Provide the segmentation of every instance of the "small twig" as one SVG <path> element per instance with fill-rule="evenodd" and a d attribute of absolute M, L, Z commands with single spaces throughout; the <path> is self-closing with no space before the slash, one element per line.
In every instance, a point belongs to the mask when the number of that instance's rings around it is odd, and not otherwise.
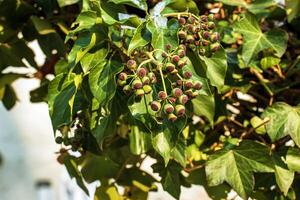
<path fill-rule="evenodd" d="M 246 137 L 256 130 L 257 129 L 269 122 L 271 120 L 268 118 L 266 118 L 262 123 L 257 126 L 253 128 L 251 128 L 246 132 L 243 133 L 240 137 L 240 139 L 242 139 Z"/>

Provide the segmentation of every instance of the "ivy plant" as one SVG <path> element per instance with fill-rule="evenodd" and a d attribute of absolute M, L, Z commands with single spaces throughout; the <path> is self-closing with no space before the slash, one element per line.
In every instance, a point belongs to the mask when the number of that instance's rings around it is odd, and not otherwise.
<path fill-rule="evenodd" d="M 149 192 L 157 190 L 157 183 L 176 199 L 180 198 L 181 186 L 202 185 L 212 199 L 225 199 L 232 189 L 243 199 L 300 199 L 300 89 L 300 28 L 300 0 L 287 0 L 283 2 L 272 0 L 209 0 L 205 1 L 181 0 L 67 0 L 1 0 L 0 6 L 0 98 L 6 109 L 12 109 L 18 100 L 12 83 L 21 78 L 40 79 L 40 87 L 30 92 L 32 102 L 46 102 L 49 107 L 49 115 L 52 122 L 55 142 L 61 145 L 57 160 L 66 167 L 70 175 L 88 195 L 94 195 L 94 199 L 147 199 Z M 46 57 L 43 65 L 38 65 L 34 59 L 35 55 L 29 44 L 36 40 Z M 151 166 L 154 172 L 159 174 L 159 179 L 144 171 L 143 164 L 150 157 L 156 162 Z M 89 194 L 87 185 L 97 180 L 101 183 L 94 194 Z M 27 68 L 27 73 L 17 73 L 10 68 Z M 33 67 L 36 73 L 31 73 Z"/>

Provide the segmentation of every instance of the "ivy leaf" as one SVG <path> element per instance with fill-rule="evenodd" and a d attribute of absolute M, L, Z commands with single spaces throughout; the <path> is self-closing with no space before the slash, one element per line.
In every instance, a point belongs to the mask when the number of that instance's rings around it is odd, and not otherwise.
<path fill-rule="evenodd" d="M 226 181 L 241 197 L 245 198 L 252 193 L 254 186 L 254 179 L 253 172 L 274 172 L 270 156 L 268 147 L 256 142 L 245 140 L 238 146 L 232 149 L 223 149 L 217 152 L 210 156 L 205 169 L 207 178 L 208 180 L 209 186 L 215 186 L 220 184 Z"/>
<path fill-rule="evenodd" d="M 82 179 L 82 175 L 78 169 L 78 166 L 76 162 L 76 158 L 72 156 L 68 155 L 67 154 L 64 158 L 64 165 L 65 165 L 68 172 L 71 178 L 75 178 L 78 185 L 88 196 L 89 194 L 88 189 L 86 187 Z"/>
<path fill-rule="evenodd" d="M 266 127 L 267 133 L 273 142 L 285 136 L 290 135 L 293 140 L 296 144 L 298 146 L 300 146 L 300 106 L 294 107 L 282 102 L 278 102 L 267 108 L 262 115 L 263 118 L 269 118 L 270 121 L 265 125 Z"/>
<path fill-rule="evenodd" d="M 180 187 L 181 183 L 180 182 L 180 168 L 176 166 L 169 166 L 166 170 L 161 181 L 163 188 L 176 199 L 179 199 L 181 190 Z"/>
<path fill-rule="evenodd" d="M 288 16 L 288 22 L 290 22 L 295 18 L 299 16 L 300 10 L 300 0 L 285 0 L 286 8 L 286 12 Z"/>
<path fill-rule="evenodd" d="M 57 0 L 59 7 L 62 7 L 74 4 L 79 2 L 81 0 Z"/>
<path fill-rule="evenodd" d="M 134 50 L 140 47 L 142 47 L 146 45 L 150 42 L 151 38 L 151 34 L 149 32 L 146 28 L 146 24 L 144 23 L 142 23 L 142 24 L 138 26 L 129 44 L 128 50 L 128 54 L 129 56 L 132 52 Z"/>
<path fill-rule="evenodd" d="M 49 22 L 36 16 L 32 16 L 31 19 L 31 20 L 33 23 L 35 27 L 39 34 L 44 35 L 51 33 L 56 33 L 55 29 L 53 29 L 53 28 Z"/>
<path fill-rule="evenodd" d="M 298 148 L 290 147 L 288 150 L 286 157 L 286 160 L 285 161 L 288 166 L 289 169 L 296 172 L 300 172 L 300 150 Z"/>
<path fill-rule="evenodd" d="M 133 154 L 138 155 L 145 153 L 151 148 L 151 137 L 149 133 L 143 132 L 142 129 L 141 131 L 137 125 L 132 125 L 130 129 L 131 131 L 129 134 L 129 143 L 130 149 Z"/>
<path fill-rule="evenodd" d="M 247 66 L 253 57 L 253 56 L 265 49 L 271 48 L 276 52 L 275 55 L 280 58 L 284 53 L 286 49 L 288 36 L 286 32 L 280 29 L 273 29 L 265 33 L 262 32 L 256 20 L 255 16 L 249 13 L 246 13 L 241 20 L 235 23 L 233 27 L 236 32 L 243 34 L 244 40 L 244 44 L 242 52 L 242 57 Z"/>
<path fill-rule="evenodd" d="M 294 179 L 294 172 L 289 170 L 287 166 L 283 161 L 281 158 L 281 156 L 277 154 L 274 154 L 273 157 L 274 166 L 274 170 L 276 182 L 280 189 L 284 194 L 286 196 L 292 184 Z"/>
<path fill-rule="evenodd" d="M 215 53 L 214 53 L 212 57 L 210 57 L 200 56 L 201 60 L 205 63 L 203 63 L 206 70 L 206 74 L 212 85 L 217 87 L 219 91 L 224 85 L 227 68 L 227 58 L 225 50 L 222 47 L 222 49 Z"/>
<path fill-rule="evenodd" d="M 86 53 L 84 57 L 80 60 L 81 65 L 84 73 L 88 73 L 88 71 L 96 66 L 100 63 L 104 61 L 108 53 L 108 49 L 104 48 L 102 48 L 93 53 Z"/>
<path fill-rule="evenodd" d="M 209 121 L 212 126 L 214 124 L 215 106 L 215 100 L 213 95 L 208 96 L 200 94 L 196 98 L 192 100 L 193 108 L 194 113 L 199 116 L 205 116 Z"/>
<path fill-rule="evenodd" d="M 148 9 L 147 4 L 148 3 L 144 0 L 110 0 L 110 2 L 112 2 L 116 4 L 126 4 L 145 11 Z"/>
<path fill-rule="evenodd" d="M 165 123 L 161 126 L 161 130 L 157 132 L 152 132 L 152 145 L 155 150 L 162 156 L 165 162 L 165 166 L 167 166 L 168 162 L 173 158 L 177 161 L 178 161 L 183 165 L 185 165 L 185 161 L 183 161 L 185 156 L 182 150 L 182 146 L 179 142 L 180 140 L 179 135 L 182 131 L 186 123 L 186 119 L 178 119 L 174 124 L 168 121 L 164 122 Z"/>
<path fill-rule="evenodd" d="M 79 32 L 90 28 L 95 25 L 97 16 L 96 12 L 89 10 L 88 11 L 84 11 L 79 14 L 76 20 L 72 25 L 71 28 L 73 28 L 73 30 L 71 30 L 67 36 L 65 41 L 68 41 L 69 38 L 76 33 L 80 33 Z"/>
<path fill-rule="evenodd" d="M 122 71 L 123 67 L 121 64 L 115 61 L 107 61 L 109 62 L 104 62 L 100 63 L 92 69 L 89 75 L 89 82 L 91 90 L 94 96 L 102 106 L 108 104 L 113 97 L 115 93 L 116 89 L 116 85 L 115 78 L 116 74 L 117 74 Z"/>
<path fill-rule="evenodd" d="M 150 31 L 152 35 L 152 39 L 151 44 L 154 49 L 158 49 L 165 50 L 166 45 L 169 44 L 173 46 L 174 47 L 178 45 L 177 31 L 179 26 L 177 20 L 170 20 L 167 25 L 168 26 L 161 26 L 153 21 L 149 21 L 147 24 L 147 27 L 149 31 Z"/>
<path fill-rule="evenodd" d="M 94 196 L 94 200 L 124 200 L 124 198 L 119 194 L 117 189 L 116 186 L 112 185 L 102 184 L 102 182 L 101 181 L 101 186 L 97 188 Z"/>

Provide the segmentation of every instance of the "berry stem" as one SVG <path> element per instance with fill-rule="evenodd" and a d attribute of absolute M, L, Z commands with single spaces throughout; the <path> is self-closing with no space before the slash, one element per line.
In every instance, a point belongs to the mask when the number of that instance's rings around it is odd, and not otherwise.
<path fill-rule="evenodd" d="M 147 63 L 152 62 L 152 61 L 151 57 L 150 59 L 145 60 L 139 64 L 138 68 L 136 69 L 138 69 L 143 66 L 143 65 Z"/>
<path fill-rule="evenodd" d="M 161 65 L 159 68 L 159 70 L 162 81 L 164 91 L 167 95 L 167 93 L 166 87 L 163 74 Z"/>
<path fill-rule="evenodd" d="M 177 77 L 182 80 L 184 79 L 177 73 L 176 72 Z"/>
<path fill-rule="evenodd" d="M 193 16 L 195 19 L 200 20 L 198 19 L 200 18 L 195 15 L 191 13 L 187 12 L 180 12 L 176 13 L 169 13 L 162 15 L 165 17 L 176 17 L 180 16 L 178 17 L 183 16 L 187 16 L 185 17 Z"/>

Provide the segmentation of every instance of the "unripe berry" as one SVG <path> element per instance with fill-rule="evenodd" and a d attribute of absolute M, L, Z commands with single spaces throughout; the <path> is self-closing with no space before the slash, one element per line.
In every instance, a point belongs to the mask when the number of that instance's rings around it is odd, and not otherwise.
<path fill-rule="evenodd" d="M 162 52 L 161 56 L 162 54 L 162 58 L 163 56 L 164 58 L 168 57 L 168 53 L 166 52 Z"/>
<path fill-rule="evenodd" d="M 193 32 L 193 30 L 194 26 L 191 24 L 190 23 L 187 27 L 187 28 L 189 32 Z"/>
<path fill-rule="evenodd" d="M 205 39 L 209 39 L 210 37 L 210 33 L 208 31 L 204 31 L 202 34 L 202 37 Z"/>
<path fill-rule="evenodd" d="M 181 59 L 180 61 L 179 59 L 178 66 L 180 69 L 184 67 L 187 63 L 188 62 L 184 59 Z"/>
<path fill-rule="evenodd" d="M 172 45 L 170 44 L 168 44 L 165 46 L 167 50 L 170 50 L 172 47 Z"/>
<path fill-rule="evenodd" d="M 168 120 L 173 121 L 171 122 L 175 122 L 177 120 L 177 116 L 172 113 L 170 114 L 168 114 Z"/>
<path fill-rule="evenodd" d="M 172 113 L 174 111 L 174 107 L 170 104 L 165 104 L 164 107 L 164 112 L 168 114 Z"/>
<path fill-rule="evenodd" d="M 161 107 L 161 106 L 160 102 L 156 101 L 153 101 L 151 104 L 151 109 L 154 111 L 159 111 Z"/>
<path fill-rule="evenodd" d="M 192 30 L 193 33 L 196 33 L 200 31 L 200 27 L 198 26 L 194 26 Z"/>
<path fill-rule="evenodd" d="M 182 80 L 177 80 L 176 83 L 177 86 L 182 86 L 182 82 L 183 84 Z"/>
<path fill-rule="evenodd" d="M 122 86 L 126 85 L 126 81 L 125 81 L 118 79 L 117 81 L 117 85 L 122 87 Z"/>
<path fill-rule="evenodd" d="M 132 88 L 137 89 L 143 88 L 142 87 L 143 85 L 141 81 L 137 79 L 135 79 L 132 83 Z"/>
<path fill-rule="evenodd" d="M 214 52 L 218 51 L 220 48 L 220 44 L 218 43 L 213 43 L 215 44 L 211 44 L 210 47 L 211 51 Z"/>
<path fill-rule="evenodd" d="M 140 78 L 144 78 L 142 77 L 146 76 L 147 72 L 147 69 L 144 68 L 141 68 L 137 69 L 137 74 Z"/>
<path fill-rule="evenodd" d="M 181 49 L 179 51 L 178 49 L 178 54 L 180 58 L 184 57 L 186 54 L 185 50 Z"/>
<path fill-rule="evenodd" d="M 194 36 L 192 35 L 187 35 L 186 40 L 188 43 L 193 43 L 194 41 Z"/>
<path fill-rule="evenodd" d="M 150 82 L 150 78 L 147 76 L 146 76 L 142 78 L 142 81 L 143 85 L 148 85 Z"/>
<path fill-rule="evenodd" d="M 203 48 L 200 48 L 199 50 L 199 54 L 202 56 L 204 56 L 206 52 L 207 51 Z"/>
<path fill-rule="evenodd" d="M 178 21 L 180 25 L 184 25 L 186 22 L 185 18 L 183 18 L 181 17 Z"/>
<path fill-rule="evenodd" d="M 180 49 L 186 51 L 186 46 L 183 44 L 181 44 L 177 47 Z"/>
<path fill-rule="evenodd" d="M 135 91 L 135 95 L 139 97 L 140 97 L 144 96 L 145 92 L 143 89 L 138 89 Z"/>
<path fill-rule="evenodd" d="M 194 87 L 193 88 L 197 90 L 199 90 L 203 87 L 202 86 L 201 82 L 198 81 L 194 83 Z"/>
<path fill-rule="evenodd" d="M 214 33 L 210 36 L 210 40 L 213 42 L 217 42 L 219 39 L 219 34 L 215 32 L 216 33 Z"/>
<path fill-rule="evenodd" d="M 214 18 L 214 14 L 209 14 L 208 17 L 207 17 L 209 21 L 213 21 L 215 17 Z"/>
<path fill-rule="evenodd" d="M 118 78 L 123 81 L 127 79 L 127 74 L 123 72 L 119 74 Z"/>
<path fill-rule="evenodd" d="M 203 16 L 200 16 L 201 21 L 203 22 L 207 22 L 208 18 L 206 15 L 201 15 Z"/>
<path fill-rule="evenodd" d="M 196 41 L 194 42 L 195 46 L 200 46 L 200 41 Z"/>
<path fill-rule="evenodd" d="M 123 92 L 127 95 L 131 93 L 131 87 L 129 85 L 125 85 L 123 88 Z"/>
<path fill-rule="evenodd" d="M 187 103 L 189 99 L 188 96 L 183 94 L 183 96 L 182 94 L 179 98 L 179 102 L 184 105 L 185 104 Z"/>
<path fill-rule="evenodd" d="M 63 140 L 63 138 L 59 136 L 55 138 L 55 142 L 58 144 L 62 144 Z"/>
<path fill-rule="evenodd" d="M 215 27 L 215 23 L 213 22 L 208 22 L 208 25 L 209 29 L 214 29 Z"/>
<path fill-rule="evenodd" d="M 180 105 L 176 105 L 175 108 L 175 112 L 178 117 L 180 117 L 184 115 L 185 113 L 185 106 L 178 104 Z"/>
<path fill-rule="evenodd" d="M 177 98 L 181 96 L 183 93 L 181 89 L 179 88 L 174 88 L 172 91 L 172 95 Z"/>
<path fill-rule="evenodd" d="M 172 72 L 175 70 L 175 65 L 171 63 L 166 63 L 166 71 L 171 73 Z"/>
<path fill-rule="evenodd" d="M 127 64 L 127 68 L 131 70 L 132 70 L 136 69 L 137 63 L 136 65 L 136 61 L 131 59 L 132 60 L 128 60 Z"/>
<path fill-rule="evenodd" d="M 192 98 L 193 96 L 193 90 L 191 89 L 189 89 L 185 91 L 185 93 L 188 97 Z"/>
<path fill-rule="evenodd" d="M 178 33 L 179 38 L 181 39 L 185 39 L 187 35 L 188 34 L 184 31 L 182 30 L 181 29 Z"/>
<path fill-rule="evenodd" d="M 172 62 L 175 63 L 179 62 L 180 58 L 178 55 L 174 55 L 173 57 L 172 55 Z"/>
<path fill-rule="evenodd" d="M 187 21 L 188 21 L 188 23 L 194 24 L 196 20 L 195 19 L 194 17 L 190 16 Z"/>
<path fill-rule="evenodd" d="M 167 93 L 163 91 L 160 91 L 158 94 L 159 99 L 164 100 L 167 98 Z"/>
<path fill-rule="evenodd" d="M 144 84 L 143 89 L 146 95 L 147 94 L 148 94 L 152 92 L 152 87 L 148 85 L 145 85 Z"/>
<path fill-rule="evenodd" d="M 199 92 L 198 91 L 194 91 L 192 97 L 193 98 L 197 97 L 199 94 Z"/>
<path fill-rule="evenodd" d="M 203 40 L 202 43 L 203 46 L 208 46 L 210 42 L 206 40 Z"/>
<path fill-rule="evenodd" d="M 187 72 L 184 72 L 183 76 L 185 77 L 183 78 L 190 79 L 192 76 L 192 72 L 190 71 L 186 71 Z"/>
<path fill-rule="evenodd" d="M 170 103 L 175 103 L 176 102 L 176 98 L 174 97 L 170 97 L 169 100 Z"/>
<path fill-rule="evenodd" d="M 189 89 L 193 88 L 194 85 L 193 85 L 192 81 L 188 81 L 190 80 L 187 81 L 184 83 L 185 89 Z"/>

